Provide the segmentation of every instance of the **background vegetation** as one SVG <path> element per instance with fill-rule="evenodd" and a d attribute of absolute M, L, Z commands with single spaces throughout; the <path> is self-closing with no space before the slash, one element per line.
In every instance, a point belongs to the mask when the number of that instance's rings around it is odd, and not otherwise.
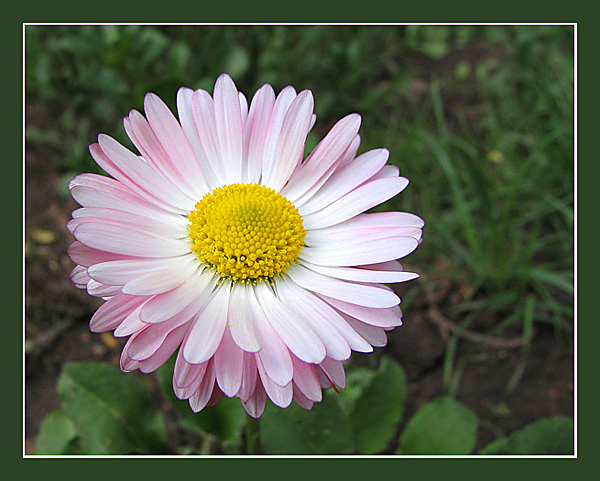
<path fill-rule="evenodd" d="M 361 151 L 383 146 L 391 151 L 390 159 L 412 183 L 408 190 L 381 208 L 417 212 L 426 222 L 424 244 L 407 260 L 423 280 L 400 288 L 407 325 L 417 313 L 440 330 L 443 341 L 440 395 L 414 406 L 408 418 L 403 405 L 408 389 L 401 356 L 385 357 L 386 349 L 371 358 L 350 362 L 350 385 L 344 397 L 329 398 L 313 411 L 267 409 L 261 439 L 264 452 L 404 453 L 572 453 L 572 411 L 557 419 L 543 420 L 514 435 L 494 428 L 498 412 L 490 419 L 470 410 L 468 397 L 458 401 L 464 369 L 483 351 L 510 348 L 517 358 L 509 378 L 501 381 L 504 397 L 516 393 L 540 335 L 549 337 L 572 357 L 573 335 L 574 169 L 573 28 L 568 26 L 113 26 L 26 26 L 26 136 L 28 151 L 42 157 L 49 172 L 56 173 L 55 192 L 66 207 L 66 184 L 77 172 L 99 171 L 86 150 L 102 131 L 131 146 L 120 123 L 131 108 L 141 109 L 145 92 L 156 92 L 175 110 L 175 93 L 181 85 L 211 90 L 218 74 L 228 72 L 248 97 L 266 81 L 279 90 L 289 84 L 314 91 L 318 121 L 309 141 L 312 147 L 336 120 L 353 111 L 363 116 Z M 57 387 L 62 406 L 42 422 L 36 452 L 165 452 L 168 435 L 163 419 L 148 413 L 148 422 L 123 434 L 119 419 L 136 402 L 142 406 L 154 403 L 143 388 L 131 387 L 128 399 L 100 399 L 116 409 L 90 439 L 90 423 L 101 421 L 84 410 L 77 392 L 105 393 L 103 378 L 130 385 L 147 381 L 114 372 L 112 364 L 74 364 L 66 364 Z M 226 403 L 195 417 L 176 406 L 176 428 L 192 433 L 191 446 L 171 446 L 171 452 L 244 452 L 243 417 L 234 404 Z M 62 249 L 51 227 L 36 225 L 28 215 L 26 258 L 28 266 L 43 258 L 47 245 Z M 25 285 L 29 300 L 27 322 L 44 332 L 64 320 L 64 312 L 50 322 L 36 309 L 37 283 Z M 477 444 L 477 429 L 486 426 L 499 440 L 485 448 Z M 348 435 L 326 435 L 333 417 L 341 420 Z M 36 341 L 28 335 L 28 365 L 33 365 Z M 103 370 L 97 385 L 88 386 L 90 372 Z M 294 427 L 284 433 L 275 428 L 284 422 Z M 493 404 L 501 411 L 505 406 L 499 397 Z M 392 337 L 402 337 L 402 327 Z"/>

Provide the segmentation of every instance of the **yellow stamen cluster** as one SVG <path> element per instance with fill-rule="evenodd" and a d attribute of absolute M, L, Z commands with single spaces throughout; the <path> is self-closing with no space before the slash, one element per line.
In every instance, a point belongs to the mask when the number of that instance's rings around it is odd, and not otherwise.
<path fill-rule="evenodd" d="M 284 272 L 299 256 L 306 234 L 301 217 L 296 208 L 285 197 L 271 189 L 257 184 L 231 184 L 214 190 L 203 197 L 189 214 L 189 237 L 192 242 L 192 251 L 203 261 L 214 267 L 222 278 L 228 278 L 234 281 L 251 281 L 272 278 Z"/>

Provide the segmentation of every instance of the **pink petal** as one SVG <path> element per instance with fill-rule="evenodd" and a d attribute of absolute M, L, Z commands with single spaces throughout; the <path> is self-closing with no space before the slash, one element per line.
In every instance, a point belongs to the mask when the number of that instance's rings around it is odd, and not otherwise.
<path fill-rule="evenodd" d="M 192 107 L 192 98 L 195 92 L 188 88 L 181 87 L 177 94 L 177 108 L 182 128 L 186 135 L 195 153 L 197 161 L 205 179 L 209 191 L 219 186 L 219 182 L 214 172 L 211 167 L 201 143 L 197 129 L 194 121 Z"/>
<path fill-rule="evenodd" d="M 118 294 L 107 301 L 95 312 L 90 321 L 90 330 L 93 332 L 105 332 L 116 328 L 128 315 L 145 302 L 147 298 L 135 296 L 131 296 L 124 294 Z"/>
<path fill-rule="evenodd" d="M 182 325 L 170 332 L 164 341 L 156 351 L 151 356 L 144 360 L 139 362 L 139 368 L 141 372 L 146 373 L 153 372 L 163 365 L 171 356 L 180 345 L 185 335 L 188 326 Z"/>
<path fill-rule="evenodd" d="M 173 216 L 167 221 L 152 218 L 147 216 L 110 208 L 84 207 L 71 212 L 74 220 L 96 219 L 114 221 L 125 223 L 143 229 L 159 233 L 164 236 L 181 238 L 186 236 L 188 231 L 187 226 L 187 220 L 182 216 Z"/>
<path fill-rule="evenodd" d="M 226 185 L 229 177 L 226 170 L 226 167 L 221 156 L 219 143 L 215 120 L 213 100 L 207 92 L 203 90 L 196 90 L 192 97 L 192 112 L 198 135 L 199 140 L 206 159 L 219 185 Z"/>
<path fill-rule="evenodd" d="M 197 185 L 189 185 L 189 179 L 177 168 L 181 163 L 173 160 L 165 150 L 147 121 L 142 114 L 135 110 L 131 110 L 129 116 L 124 119 L 124 126 L 128 135 L 146 162 L 167 179 L 172 187 L 178 189 L 187 196 L 192 198 L 201 196 L 209 190 L 201 176 Z"/>
<path fill-rule="evenodd" d="M 168 210 L 185 213 L 192 209 L 195 201 L 186 196 L 172 186 L 167 180 L 141 159 L 109 136 L 102 134 L 98 138 L 98 144 L 90 145 L 90 152 L 95 161 L 108 173 L 117 180 L 145 199 Z"/>
<path fill-rule="evenodd" d="M 302 408 L 307 410 L 311 410 L 314 404 L 314 402 L 307 398 L 298 387 L 294 383 L 293 390 L 293 400 Z"/>
<path fill-rule="evenodd" d="M 243 371 L 243 357 L 244 351 L 234 342 L 229 329 L 225 329 L 221 343 L 215 354 L 214 360 L 215 366 L 217 383 L 224 394 L 230 397 L 235 396 L 241 387 Z"/>
<path fill-rule="evenodd" d="M 320 402 L 322 399 L 322 390 L 313 364 L 306 363 L 293 356 L 292 360 L 294 368 L 294 382 L 298 389 L 310 400 L 314 402 Z"/>
<path fill-rule="evenodd" d="M 209 362 L 205 375 L 198 389 L 194 395 L 189 398 L 189 402 L 191 409 L 195 412 L 201 411 L 208 403 L 212 395 L 215 384 L 215 371 L 213 362 Z"/>
<path fill-rule="evenodd" d="M 280 159 L 276 159 L 276 155 L 282 127 L 285 116 L 292 102 L 296 97 L 296 92 L 293 87 L 287 86 L 280 92 L 275 101 L 269 123 L 264 146 L 264 150 L 261 161 L 262 171 L 262 178 L 261 183 L 264 184 L 271 176 L 276 163 Z"/>
<path fill-rule="evenodd" d="M 244 352 L 243 361 L 243 372 L 241 385 L 237 395 L 241 400 L 243 402 L 247 402 L 255 391 L 257 378 L 257 368 L 254 353 Z"/>
<path fill-rule="evenodd" d="M 91 295 L 97 297 L 112 297 L 121 292 L 121 286 L 110 286 L 100 283 L 99 283 L 92 279 L 88 282 L 87 287 L 87 292 Z"/>
<path fill-rule="evenodd" d="M 267 374 L 258 355 L 256 355 L 256 362 L 259 374 L 264 388 L 267 394 L 274 404 L 282 408 L 285 408 L 289 406 L 292 400 L 293 394 L 293 387 L 291 382 L 282 387 L 272 381 Z"/>
<path fill-rule="evenodd" d="M 301 206 L 297 206 L 301 215 L 304 216 L 318 211 L 347 194 L 377 173 L 385 164 L 389 156 L 389 152 L 385 149 L 376 149 L 368 152 L 360 156 L 343 168 L 335 172 L 325 185 L 309 200 Z"/>
<path fill-rule="evenodd" d="M 165 103 L 156 95 L 149 93 L 144 100 L 144 107 L 150 126 L 167 154 L 173 166 L 179 170 L 185 182 L 196 195 L 191 198 L 200 198 L 208 191 L 208 187 L 200 169 L 193 149 L 181 126 Z"/>
<path fill-rule="evenodd" d="M 343 364 L 339 361 L 333 360 L 329 358 L 325 358 L 323 362 L 319 366 L 336 385 L 343 389 L 346 387 L 346 381 L 344 369 Z"/>
<path fill-rule="evenodd" d="M 293 374 L 293 367 L 288 348 L 271 326 L 263 311 L 255 300 L 253 295 L 248 297 L 249 304 L 253 317 L 257 335 L 262 348 L 257 354 L 261 361 L 267 375 L 277 384 L 281 386 L 285 386 L 291 381 Z"/>
<path fill-rule="evenodd" d="M 189 253 L 189 243 L 178 240 L 167 238 L 155 233 L 128 226 L 122 223 L 109 221 L 97 222 L 91 221 L 87 222 L 83 221 L 75 229 L 73 234 L 77 240 L 90 247 L 126 256 L 149 257 L 170 257 Z"/>
<path fill-rule="evenodd" d="M 342 314 L 350 326 L 354 329 L 368 342 L 375 347 L 384 347 L 387 343 L 387 337 L 383 328 L 378 327 L 363 323 L 349 316 Z"/>
<path fill-rule="evenodd" d="M 74 241 L 70 246 L 68 250 L 68 254 L 72 261 L 75 263 L 85 267 L 89 267 L 95 264 L 100 263 L 126 259 L 129 257 L 103 251 L 101 250 L 95 249 L 85 245 L 78 241 Z"/>
<path fill-rule="evenodd" d="M 266 84 L 257 91 L 252 100 L 249 111 L 244 131 L 244 157 L 248 159 L 247 166 L 246 181 L 249 183 L 256 183 L 260 182 L 262 170 L 262 163 L 264 155 L 264 147 L 266 140 L 271 116 L 275 100 L 275 95 L 271 86 Z"/>
<path fill-rule="evenodd" d="M 170 267 L 177 269 L 183 268 L 192 262 L 191 256 L 180 256 L 182 257 L 158 258 L 148 258 L 122 259 L 113 261 L 103 262 L 94 265 L 89 268 L 90 274 L 96 281 L 113 285 L 124 285 L 140 276 L 148 273 L 157 271 L 161 272 Z"/>
<path fill-rule="evenodd" d="M 402 315 L 399 307 L 395 306 L 391 308 L 379 309 L 369 308 L 331 298 L 326 296 L 320 295 L 327 303 L 344 313 L 365 323 L 384 328 L 395 327 L 402 324 Z"/>
<path fill-rule="evenodd" d="M 285 188 L 284 195 L 289 199 L 296 199 L 310 188 L 333 164 L 348 148 L 354 139 L 359 129 L 361 121 L 361 117 L 357 114 L 352 114 L 345 117 L 335 124 L 331 130 L 312 152 L 297 172 L 290 181 L 289 185 Z"/>
<path fill-rule="evenodd" d="M 264 185 L 279 192 L 289 179 L 296 166 L 303 156 L 305 143 L 308 133 L 314 105 L 313 97 L 311 91 L 305 90 L 298 95 L 292 102 L 284 118 L 279 138 L 275 155 L 276 162 L 274 164 L 269 176 L 263 181 Z"/>
<path fill-rule="evenodd" d="M 246 401 L 242 401 L 243 406 L 246 411 L 251 417 L 255 418 L 259 418 L 263 414 L 266 404 L 266 394 L 263 386 L 261 383 L 257 383 L 256 388 L 250 398 Z"/>
<path fill-rule="evenodd" d="M 314 320 L 310 325 L 319 333 L 321 328 L 313 326 L 313 324 L 322 324 L 328 326 L 329 336 L 333 335 L 346 341 L 342 344 L 343 354 L 339 356 L 335 356 L 336 359 L 345 360 L 349 356 L 348 347 L 355 351 L 364 352 L 371 352 L 373 347 L 360 337 L 335 310 L 320 298 L 292 282 L 285 283 L 290 292 L 289 298 L 295 304 L 298 300 L 302 300 L 304 305 L 310 305 L 310 308 L 307 307 L 306 312 L 311 314 Z M 330 349 L 327 356 L 332 357 L 329 353 L 334 351 Z M 321 339 L 328 334 L 323 333 Z"/>
<path fill-rule="evenodd" d="M 173 385 L 179 388 L 184 388 L 190 386 L 198 379 L 203 377 L 208 363 L 196 364 L 191 364 L 187 362 L 183 356 L 183 351 L 180 350 L 176 358 L 173 376 Z"/>

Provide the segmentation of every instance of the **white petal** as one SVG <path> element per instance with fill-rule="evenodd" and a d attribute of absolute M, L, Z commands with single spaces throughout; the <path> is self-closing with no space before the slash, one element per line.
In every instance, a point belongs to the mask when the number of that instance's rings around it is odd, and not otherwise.
<path fill-rule="evenodd" d="M 310 122 L 314 105 L 313 97 L 311 91 L 305 90 L 298 95 L 291 104 L 284 118 L 275 156 L 275 162 L 268 178 L 265 179 L 264 185 L 279 192 L 289 179 L 292 173 L 303 156 L 306 138 L 308 134 Z"/>
<path fill-rule="evenodd" d="M 266 373 L 272 381 L 281 386 L 285 386 L 291 381 L 293 373 L 293 368 L 288 348 L 275 331 L 267 319 L 255 296 L 251 293 L 247 297 L 248 307 L 252 310 L 253 321 L 256 328 L 256 333 L 262 348 L 257 354 L 261 361 Z"/>
<path fill-rule="evenodd" d="M 227 322 L 227 316 L 229 304 L 230 290 L 230 283 L 227 282 L 220 285 L 214 292 L 211 300 L 206 307 L 197 317 L 183 346 L 184 356 L 187 361 L 195 364 L 207 361 L 214 355 L 222 339 Z"/>
<path fill-rule="evenodd" d="M 330 247 L 307 247 L 302 250 L 300 258 L 314 264 L 330 266 L 352 266 L 374 264 L 401 258 L 411 253 L 420 243 L 412 237 L 388 237 L 346 246 L 334 245 Z"/>
<path fill-rule="evenodd" d="M 264 148 L 268 132 L 270 119 L 275 101 L 275 95 L 271 86 L 266 84 L 257 91 L 252 100 L 249 111 L 244 133 L 244 152 L 247 159 L 247 166 L 246 181 L 249 183 L 256 183 L 260 182 L 262 170 L 262 164 L 264 156 Z"/>
<path fill-rule="evenodd" d="M 261 184 L 265 184 L 271 178 L 272 172 L 275 167 L 277 149 L 282 129 L 283 122 L 286 114 L 291 104 L 296 97 L 296 92 L 293 87 L 287 86 L 280 92 L 275 101 L 269 122 L 261 165 L 262 165 L 262 175 Z"/>
<path fill-rule="evenodd" d="M 198 133 L 199 140 L 206 159 L 219 185 L 226 185 L 228 177 L 221 155 L 215 121 L 213 100 L 207 92 L 203 90 L 196 90 L 192 97 L 192 109 L 193 117 Z"/>
<path fill-rule="evenodd" d="M 73 219 L 94 219 L 107 220 L 120 222 L 146 230 L 155 232 L 167 237 L 181 238 L 187 236 L 187 219 L 183 216 L 171 215 L 168 221 L 151 218 L 147 215 L 141 215 L 137 213 L 127 212 L 120 210 L 107 208 L 85 207 L 74 210 L 72 213 Z"/>
<path fill-rule="evenodd" d="M 376 347 L 384 347 L 387 343 L 387 337 L 384 329 L 382 328 L 363 323 L 349 316 L 342 314 L 346 320 L 351 326 L 354 329 L 368 342 L 372 345 Z"/>
<path fill-rule="evenodd" d="M 195 201 L 171 185 L 167 180 L 141 159 L 108 135 L 101 134 L 98 138 L 98 143 L 90 146 L 90 152 L 98 164 L 113 177 L 126 185 L 135 192 L 154 203 L 168 208 L 170 206 L 180 212 L 186 212 L 193 208 Z"/>
<path fill-rule="evenodd" d="M 366 285 L 344 281 L 319 274 L 300 265 L 292 265 L 286 272 L 292 280 L 305 289 L 337 299 L 367 307 L 381 308 L 390 307 L 399 304 L 400 300 L 394 293 L 382 288 L 370 285 Z"/>
<path fill-rule="evenodd" d="M 196 155 L 197 160 L 207 186 L 207 191 L 212 190 L 220 185 L 220 184 L 206 157 L 206 153 L 204 152 L 194 120 L 192 109 L 192 99 L 194 91 L 188 88 L 183 87 L 179 89 L 177 96 L 177 105 L 178 113 L 181 125 Z M 204 185 L 199 185 L 196 189 L 201 190 Z"/>
<path fill-rule="evenodd" d="M 184 182 L 186 182 L 197 196 L 201 197 L 208 189 L 206 182 L 198 165 L 195 153 L 181 126 L 165 103 L 156 95 L 149 93 L 144 100 L 144 108 L 150 125 L 160 143 L 169 157 L 172 164 L 176 166 L 182 173 Z"/>
<path fill-rule="evenodd" d="M 301 319 L 298 314 L 280 301 L 265 283 L 259 283 L 253 290 L 264 313 L 273 328 L 282 340 L 293 353 L 302 360 L 306 362 L 318 363 L 325 357 L 326 353 L 325 348 L 316 334 Z"/>
<path fill-rule="evenodd" d="M 347 220 L 363 212 L 388 200 L 396 195 L 404 189 L 408 184 L 408 180 L 401 177 L 396 177 L 376 180 L 362 185 L 318 212 L 303 217 L 304 225 L 306 229 L 317 229 L 337 224 Z"/>
<path fill-rule="evenodd" d="M 310 154 L 297 172 L 292 178 L 282 193 L 293 202 L 309 189 L 346 151 L 354 139 L 359 129 L 361 121 L 361 117 L 357 114 L 352 114 L 345 117 L 335 124 L 325 137 Z"/>
<path fill-rule="evenodd" d="M 90 276 L 97 281 L 105 284 L 118 285 L 124 285 L 128 282 L 140 276 L 150 272 L 159 271 L 169 267 L 176 268 L 184 267 L 192 261 L 192 256 L 186 256 L 163 258 L 146 258 L 126 259 L 99 263 L 94 265 L 89 268 Z"/>
<path fill-rule="evenodd" d="M 250 352 L 258 352 L 261 348 L 261 344 L 258 340 L 255 332 L 253 316 L 249 306 L 248 295 L 248 287 L 243 284 L 239 285 L 235 285 L 232 290 L 230 299 L 229 320 L 229 325 L 232 336 L 237 345 L 244 350 Z"/>
<path fill-rule="evenodd" d="M 384 328 L 395 327 L 402 324 L 402 314 L 400 308 L 396 306 L 391 308 L 379 309 L 368 308 L 320 295 L 326 302 L 340 311 L 365 323 Z"/>
<path fill-rule="evenodd" d="M 349 347 L 353 350 L 361 352 L 372 352 L 372 347 L 351 328 L 338 312 L 316 295 L 298 286 L 292 282 L 286 282 L 278 284 L 285 284 L 297 299 L 301 299 L 306 309 L 306 314 L 310 313 L 314 320 L 310 324 L 317 332 L 321 333 L 324 328 L 315 327 L 314 324 L 321 324 L 327 326 L 334 331 L 337 336 L 345 341 L 345 345 L 344 350 Z M 340 356 L 331 356 L 328 348 L 328 357 L 332 357 L 336 359 L 343 360 L 347 359 L 350 353 L 346 352 Z M 292 303 L 292 296 L 291 294 L 288 302 Z M 327 331 L 321 334 L 322 340 Z M 310 307 L 306 306 L 308 303 Z"/>
<path fill-rule="evenodd" d="M 315 265 L 304 261 L 305 266 L 312 270 L 327 276 L 334 277 L 340 279 L 360 282 L 391 283 L 404 282 L 420 277 L 415 273 L 401 271 L 381 270 L 374 270 L 359 268 Z"/>
<path fill-rule="evenodd" d="M 146 273 L 126 283 L 123 287 L 123 292 L 134 295 L 151 295 L 164 293 L 180 285 L 196 272 L 199 267 L 198 261 L 191 256 L 187 256 L 187 262 Z"/>
<path fill-rule="evenodd" d="M 335 329 L 316 304 L 319 302 L 313 295 L 308 293 L 294 283 L 287 281 L 282 281 L 277 283 L 277 292 L 284 303 L 289 306 L 294 307 L 308 326 L 316 332 L 326 349 L 327 356 L 339 360 L 345 360 L 350 357 L 351 351 L 350 347 L 342 335 Z"/>
<path fill-rule="evenodd" d="M 113 222 L 108 223 L 84 222 L 75 228 L 73 234 L 77 240 L 90 247 L 118 254 L 139 257 L 170 257 L 189 253 L 189 243 L 174 239 L 167 238 L 149 231 L 144 231 L 121 223 Z"/>
<path fill-rule="evenodd" d="M 366 181 L 375 174 L 383 167 L 389 156 L 389 152 L 385 149 L 377 149 L 365 153 L 358 157 L 341 170 L 335 172 L 325 185 L 309 200 L 299 207 L 299 211 L 302 216 L 316 212 L 342 197 Z"/>
<path fill-rule="evenodd" d="M 140 315 L 142 320 L 147 323 L 155 323 L 164 321 L 186 309 L 190 310 L 189 315 L 192 316 L 208 302 L 212 296 L 212 291 L 216 282 L 211 273 L 197 271 L 181 285 L 168 292 L 154 296 L 144 307 Z"/>
<path fill-rule="evenodd" d="M 84 181 L 74 181 L 83 177 L 85 173 L 76 177 L 70 185 L 71 193 L 74 199 L 81 205 L 85 207 L 98 208 L 104 208 L 128 212 L 136 215 L 149 217 L 167 223 L 177 223 L 181 217 L 181 214 L 164 209 L 150 202 L 132 191 L 116 180 L 103 176 L 96 177 L 102 177 L 102 181 L 92 177 L 87 177 Z M 91 176 L 96 174 L 87 174 Z"/>
<path fill-rule="evenodd" d="M 238 92 L 231 78 L 226 74 L 222 74 L 217 79 L 214 90 L 214 111 L 216 131 L 222 159 L 227 177 L 228 183 L 242 182 L 242 120 Z"/>

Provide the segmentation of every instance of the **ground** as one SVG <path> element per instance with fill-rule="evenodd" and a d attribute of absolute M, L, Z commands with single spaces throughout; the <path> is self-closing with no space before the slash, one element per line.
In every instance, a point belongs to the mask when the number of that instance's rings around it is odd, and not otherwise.
<path fill-rule="evenodd" d="M 33 453 L 33 442 L 42 420 L 50 411 L 59 407 L 56 382 L 64 362 L 76 360 L 106 360 L 117 364 L 123 342 L 115 339 L 109 334 L 92 334 L 88 328 L 88 322 L 100 301 L 73 287 L 68 275 L 73 266 L 67 254 L 67 247 L 73 239 L 65 228 L 71 212 L 77 206 L 73 200 L 60 194 L 59 184 L 63 179 L 58 169 L 44 157 L 43 148 L 28 145 L 25 168 L 26 201 L 25 334 L 33 347 L 26 356 L 25 417 L 26 450 Z M 456 394 L 458 399 L 476 412 L 481 420 L 476 450 L 501 435 L 507 434 L 543 417 L 574 415 L 574 352 L 572 339 L 557 337 L 551 327 L 536 327 L 531 349 L 524 370 L 515 389 L 506 395 L 506 388 L 520 360 L 520 338 L 481 339 L 476 332 L 466 332 L 458 344 L 458 355 L 468 349 L 472 349 Z M 389 344 L 384 351 L 399 362 L 407 372 L 409 387 L 404 422 L 425 402 L 446 393 L 443 383 L 443 362 L 448 338 L 455 328 L 452 308 L 460 298 L 461 287 L 414 266 L 416 270 L 424 274 L 418 282 L 402 287 L 404 291 L 414 289 L 417 294 L 406 311 L 404 325 L 389 334 Z M 171 432 L 171 439 L 180 439 L 183 434 Z"/>

